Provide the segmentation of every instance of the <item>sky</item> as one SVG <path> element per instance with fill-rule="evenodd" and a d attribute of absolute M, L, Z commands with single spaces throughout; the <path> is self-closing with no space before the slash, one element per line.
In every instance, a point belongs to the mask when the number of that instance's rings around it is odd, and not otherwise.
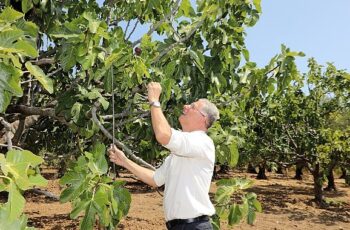
<path fill-rule="evenodd" d="M 350 0 L 262 0 L 262 13 L 260 18 L 255 26 L 247 29 L 246 45 L 250 53 L 250 60 L 257 63 L 261 67 L 265 66 L 273 56 L 280 52 L 280 45 L 284 44 L 292 50 L 305 52 L 306 56 L 302 58 L 298 57 L 296 61 L 298 68 L 301 72 L 307 72 L 307 58 L 314 57 L 319 64 L 326 65 L 327 62 L 331 62 L 338 68 L 350 71 Z"/>

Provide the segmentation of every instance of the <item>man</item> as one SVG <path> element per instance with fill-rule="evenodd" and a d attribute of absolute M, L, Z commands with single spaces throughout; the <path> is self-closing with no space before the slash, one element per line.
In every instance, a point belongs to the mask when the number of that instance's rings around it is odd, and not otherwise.
<path fill-rule="evenodd" d="M 165 183 L 164 200 L 164 209 L 167 229 L 171 230 L 182 229 L 212 229 L 209 216 L 214 214 L 215 210 L 208 196 L 212 176 L 214 168 L 215 154 L 215 148 L 212 140 L 206 133 L 213 122 L 219 118 L 219 112 L 215 105 L 205 99 L 201 99 L 189 105 L 184 105 L 183 110 L 183 114 L 178 118 L 183 131 L 179 131 L 171 128 L 162 111 L 160 105 L 159 100 L 162 89 L 159 83 L 153 82 L 148 84 L 148 97 L 151 107 L 151 115 L 152 125 L 157 141 L 162 145 L 170 150 L 171 154 L 166 158 L 164 162 L 155 172 L 140 166 L 128 159 L 122 151 L 113 146 L 109 149 L 110 159 L 113 162 L 129 170 L 141 180 L 151 186 L 156 187 L 161 186 Z"/>

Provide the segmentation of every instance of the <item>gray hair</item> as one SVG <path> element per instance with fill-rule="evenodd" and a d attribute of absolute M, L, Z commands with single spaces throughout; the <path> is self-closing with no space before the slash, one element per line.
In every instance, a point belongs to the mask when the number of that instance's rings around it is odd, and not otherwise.
<path fill-rule="evenodd" d="M 208 128 L 210 128 L 214 122 L 218 119 L 219 119 L 219 111 L 217 107 L 211 102 L 207 99 L 202 98 L 200 101 L 204 101 L 202 109 L 201 107 L 202 112 L 203 112 L 207 115 L 208 119 L 207 129 Z"/>

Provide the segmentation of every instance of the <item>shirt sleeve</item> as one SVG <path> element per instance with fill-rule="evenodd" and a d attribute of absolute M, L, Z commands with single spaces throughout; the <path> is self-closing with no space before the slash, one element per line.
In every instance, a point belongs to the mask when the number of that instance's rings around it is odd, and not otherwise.
<path fill-rule="evenodd" d="M 185 132 L 179 131 L 172 128 L 171 130 L 172 132 L 169 143 L 163 146 L 171 151 L 171 153 L 178 156 L 194 158 L 197 157 L 206 158 L 210 158 L 209 154 L 215 152 L 214 145 L 211 139 L 204 134 Z"/>
<path fill-rule="evenodd" d="M 154 174 L 153 178 L 157 186 L 159 187 L 163 185 L 164 185 L 166 177 L 166 173 L 170 159 L 170 156 L 168 156 L 165 160 L 163 164 L 158 168 L 156 170 Z"/>

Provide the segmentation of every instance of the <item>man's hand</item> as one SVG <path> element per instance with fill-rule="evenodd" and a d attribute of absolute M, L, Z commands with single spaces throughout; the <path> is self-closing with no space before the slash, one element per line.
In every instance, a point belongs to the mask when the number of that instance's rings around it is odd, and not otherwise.
<path fill-rule="evenodd" d="M 123 167 L 125 167 L 126 161 L 127 163 L 127 158 L 124 153 L 124 152 L 119 149 L 114 145 L 111 145 L 109 149 L 108 150 L 109 157 L 111 162 L 115 162 L 114 163 Z"/>
<path fill-rule="evenodd" d="M 148 94 L 148 98 L 149 102 L 158 101 L 159 101 L 160 96 L 162 89 L 161 85 L 157 82 L 150 82 L 147 87 Z"/>

